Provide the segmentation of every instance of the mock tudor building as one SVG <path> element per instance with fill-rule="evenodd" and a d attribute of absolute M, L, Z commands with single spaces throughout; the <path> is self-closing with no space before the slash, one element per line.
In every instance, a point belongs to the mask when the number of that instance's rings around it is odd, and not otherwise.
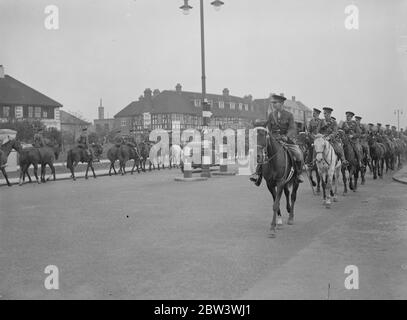
<path fill-rule="evenodd" d="M 292 96 L 291 100 L 289 99 L 285 100 L 284 105 L 285 109 L 293 114 L 294 120 L 298 131 L 304 130 L 304 121 L 306 125 L 312 117 L 312 110 L 303 104 L 301 101 L 297 100 L 295 96 Z M 270 97 L 265 99 L 255 99 L 254 102 L 262 110 L 263 118 L 266 118 L 272 110 L 271 102 L 271 98 L 272 94 L 270 94 Z M 284 93 L 280 93 L 281 96 L 284 96 Z"/>
<path fill-rule="evenodd" d="M 53 127 L 61 130 L 59 110 L 63 105 L 32 88 L 5 73 L 4 67 L 0 64 L 0 122 L 11 122 L 23 120 L 40 120 L 48 128 Z"/>
<path fill-rule="evenodd" d="M 202 94 L 195 92 L 183 91 L 181 85 L 177 84 L 175 90 L 166 90 L 161 92 L 157 89 L 153 91 L 147 88 L 144 93 L 138 100 L 132 102 L 122 110 L 114 116 L 115 120 L 115 128 L 120 128 L 123 134 L 128 134 L 130 129 L 134 129 L 139 132 L 157 129 L 171 130 L 174 128 L 178 128 L 182 130 L 190 128 L 202 129 Z M 244 128 L 250 126 L 255 119 L 263 118 L 263 114 L 260 107 L 256 105 L 250 95 L 243 97 L 232 96 L 228 89 L 224 89 L 222 94 L 207 94 L 206 97 L 211 106 L 212 115 L 209 127 L 225 129 L 228 128 Z"/>

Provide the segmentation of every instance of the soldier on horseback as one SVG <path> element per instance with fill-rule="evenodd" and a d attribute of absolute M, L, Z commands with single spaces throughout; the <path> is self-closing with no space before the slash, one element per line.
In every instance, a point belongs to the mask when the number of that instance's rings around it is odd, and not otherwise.
<path fill-rule="evenodd" d="M 37 148 L 40 148 L 45 146 L 45 144 L 43 136 L 43 130 L 42 128 L 38 128 L 34 136 L 34 141 L 33 146 Z"/>
<path fill-rule="evenodd" d="M 360 130 L 359 126 L 356 122 L 356 121 L 352 119 L 354 115 L 354 113 L 350 111 L 349 111 L 347 112 L 346 113 L 346 121 L 342 124 L 342 128 L 341 128 L 348 136 L 350 143 L 354 150 L 356 155 L 359 166 L 361 168 L 363 167 L 362 158 L 363 157 L 361 153 L 362 148 L 359 142 L 360 134 Z"/>
<path fill-rule="evenodd" d="M 319 134 L 321 124 L 323 120 L 319 118 L 321 112 L 322 111 L 316 108 L 313 108 L 313 117 L 309 122 L 308 127 L 307 125 L 307 130 L 313 142 L 315 135 Z M 313 162 L 315 157 L 313 152 L 308 152 L 308 153 L 306 161 L 311 166 Z"/>
<path fill-rule="evenodd" d="M 383 132 L 382 125 L 381 123 L 377 123 L 377 130 L 376 135 L 381 136 L 382 136 Z"/>
<path fill-rule="evenodd" d="M 387 137 L 391 138 L 392 136 L 392 130 L 390 129 L 390 125 L 388 124 L 385 125 L 386 127 L 385 131 L 384 129 L 384 133 Z"/>
<path fill-rule="evenodd" d="M 271 102 L 274 108 L 274 110 L 269 114 L 268 119 L 265 123 L 270 133 L 279 133 L 282 143 L 289 151 L 292 156 L 295 163 L 294 165 L 298 182 L 303 182 L 301 175 L 304 162 L 302 151 L 296 143 L 295 137 L 296 131 L 293 115 L 284 109 L 284 102 L 287 98 L 273 93 Z M 250 178 L 251 181 L 255 183 L 256 186 L 260 186 L 262 179 L 262 167 L 261 163 L 257 165 L 256 171 Z"/>
<path fill-rule="evenodd" d="M 125 143 L 123 136 L 121 134 L 121 130 L 118 130 L 116 133 L 116 135 L 114 139 L 114 142 L 115 146 L 119 148 L 121 145 Z"/>
<path fill-rule="evenodd" d="M 91 151 L 89 148 L 89 140 L 88 135 L 87 128 L 83 128 L 82 131 L 82 132 L 77 140 L 78 146 L 78 147 L 82 149 L 86 152 L 88 156 L 91 156 Z"/>
<path fill-rule="evenodd" d="M 324 119 L 322 120 L 319 132 L 324 135 L 333 147 L 335 152 L 341 161 L 342 164 L 346 165 L 347 161 L 344 156 L 344 150 L 337 137 L 338 130 L 338 126 L 335 118 L 331 117 L 333 109 L 329 107 L 324 107 Z"/>
<path fill-rule="evenodd" d="M 366 154 L 366 158 L 368 162 L 369 164 L 371 160 L 370 154 L 370 150 L 367 139 L 368 135 L 367 129 L 366 129 L 364 125 L 361 124 L 361 119 L 363 118 L 359 116 L 355 116 L 356 125 L 359 127 L 360 135 L 360 139 L 359 141 L 362 148 L 363 153 Z"/>

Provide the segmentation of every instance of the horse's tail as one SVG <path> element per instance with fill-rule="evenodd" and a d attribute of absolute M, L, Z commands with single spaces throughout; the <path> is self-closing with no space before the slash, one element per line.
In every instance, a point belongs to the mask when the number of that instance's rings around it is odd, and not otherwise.
<path fill-rule="evenodd" d="M 70 169 L 73 167 L 73 161 L 72 150 L 69 150 L 67 156 L 67 168 Z"/>

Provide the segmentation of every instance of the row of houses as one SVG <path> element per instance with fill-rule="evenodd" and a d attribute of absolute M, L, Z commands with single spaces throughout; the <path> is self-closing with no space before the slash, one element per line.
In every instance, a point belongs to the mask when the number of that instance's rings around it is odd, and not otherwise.
<path fill-rule="evenodd" d="M 183 90 L 181 85 L 177 84 L 174 90 L 145 89 L 143 94 L 137 100 L 130 103 L 120 111 L 111 119 L 105 119 L 104 115 L 105 111 L 101 100 L 98 110 L 98 119 L 94 120 L 94 125 L 62 110 L 62 104 L 54 100 L 10 76 L 5 74 L 4 67 L 0 65 L 0 122 L 9 122 L 25 120 L 40 120 L 47 128 L 54 127 L 63 132 L 68 133 L 75 138 L 79 135 L 83 127 L 90 127 L 92 131 L 106 134 L 119 128 L 123 134 L 129 134 L 131 129 L 144 134 L 155 129 L 172 130 L 176 128 L 183 130 L 189 128 L 201 129 L 203 124 L 202 111 L 203 103 L 201 93 Z M 225 88 L 220 94 L 208 93 L 206 97 L 211 107 L 212 116 L 210 122 L 209 127 L 222 129 L 231 128 L 236 129 L 250 127 L 256 119 L 265 119 L 271 110 L 270 98 L 255 99 L 250 95 L 242 97 L 231 95 L 229 89 Z M 312 116 L 312 110 L 294 97 L 285 101 L 286 109 L 293 113 L 297 128 L 302 129 L 304 125 Z"/>
<path fill-rule="evenodd" d="M 115 115 L 113 119 L 104 119 L 104 106 L 99 105 L 99 119 L 93 120 L 97 131 L 120 129 L 123 134 L 129 134 L 131 129 L 137 132 L 147 132 L 156 129 L 163 129 L 167 130 L 192 128 L 201 129 L 203 124 L 202 111 L 202 97 L 201 93 L 182 90 L 182 86 L 178 83 L 173 90 L 165 90 L 161 92 L 156 88 L 153 92 L 150 88 L 145 89 L 143 94 L 137 100 L 132 102 Z M 250 127 L 255 119 L 265 119 L 271 110 L 270 97 L 262 99 L 255 99 L 250 95 L 240 97 L 231 95 L 229 89 L 225 88 L 221 94 L 207 94 L 206 97 L 211 107 L 212 116 L 208 127 L 224 129 L 229 128 L 237 129 Z M 304 126 L 312 117 L 312 110 L 294 97 L 285 101 L 285 106 L 288 111 L 292 112 L 298 129 L 302 130 Z"/>

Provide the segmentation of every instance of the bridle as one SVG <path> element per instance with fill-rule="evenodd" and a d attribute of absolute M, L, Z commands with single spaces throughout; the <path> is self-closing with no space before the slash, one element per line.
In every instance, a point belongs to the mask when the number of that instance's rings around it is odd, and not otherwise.
<path fill-rule="evenodd" d="M 330 165 L 326 159 L 325 155 L 325 151 L 326 149 L 327 143 L 330 143 L 326 140 L 324 140 L 323 148 L 322 151 L 316 151 L 316 155 L 321 154 L 322 154 L 322 158 L 328 166 Z M 333 154 L 331 150 L 331 164 L 332 162 Z"/>
<path fill-rule="evenodd" d="M 260 144 L 256 144 L 258 145 L 256 146 L 262 150 L 263 159 L 265 159 L 261 162 L 257 162 L 260 164 L 266 164 L 270 162 L 271 162 L 272 159 L 276 157 L 279 151 L 283 148 L 282 145 L 278 144 L 279 145 L 279 149 L 272 155 L 269 157 L 267 152 L 267 148 L 272 138 L 269 132 L 267 132 L 266 141 L 265 146 L 264 146 Z"/>

